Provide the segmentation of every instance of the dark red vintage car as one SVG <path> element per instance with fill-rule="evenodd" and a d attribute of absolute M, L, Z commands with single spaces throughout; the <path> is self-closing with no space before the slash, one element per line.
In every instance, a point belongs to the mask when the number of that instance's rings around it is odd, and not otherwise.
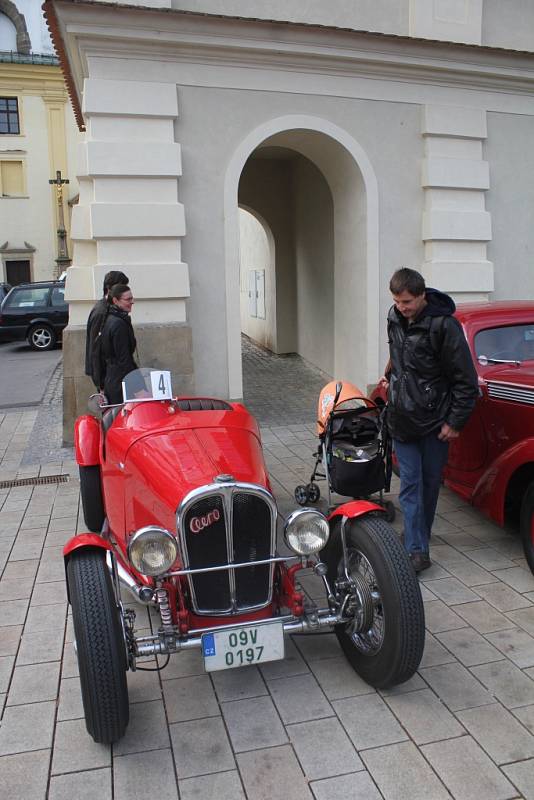
<path fill-rule="evenodd" d="M 167 374 L 143 369 L 130 374 L 124 383 L 126 401 L 95 416 L 80 416 L 75 425 L 75 443 L 85 521 L 90 533 L 74 536 L 64 547 L 69 598 L 71 604 L 86 725 L 96 742 L 113 742 L 124 734 L 129 718 L 126 673 L 142 657 L 178 657 L 183 649 L 201 648 L 207 672 L 284 658 L 284 634 L 317 632 L 333 627 L 350 664 L 371 685 L 384 688 L 410 679 L 420 663 L 424 642 L 424 615 L 420 590 L 413 569 L 381 507 L 367 501 L 352 501 L 333 510 L 327 518 L 315 509 L 298 509 L 283 522 L 285 551 L 281 554 L 278 544 L 279 519 L 264 461 L 257 423 L 241 404 L 206 398 L 172 398 Z M 151 635 L 137 635 L 134 609 L 124 607 L 121 592 L 126 587 L 137 602 L 155 607 L 159 621 Z M 301 570 L 313 570 L 324 587 L 324 602 L 318 606 L 305 596 L 296 578 Z"/>
<path fill-rule="evenodd" d="M 478 375 L 480 395 L 471 418 L 458 439 L 451 443 L 444 483 L 500 525 L 513 519 L 518 520 L 526 559 L 534 573 L 534 303 L 503 301 L 459 305 L 455 315 L 462 325 Z M 377 389 L 372 398 L 385 400 L 385 395 Z"/>

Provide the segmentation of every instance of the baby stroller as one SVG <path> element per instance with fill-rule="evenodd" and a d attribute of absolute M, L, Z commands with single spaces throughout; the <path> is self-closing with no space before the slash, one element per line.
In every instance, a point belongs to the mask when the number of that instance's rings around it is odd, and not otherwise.
<path fill-rule="evenodd" d="M 366 498 L 375 493 L 380 493 L 374 500 L 385 508 L 389 523 L 395 519 L 395 507 L 391 501 L 384 501 L 382 492 L 389 492 L 391 473 L 391 443 L 384 424 L 381 410 L 355 386 L 349 383 L 331 382 L 322 389 L 319 397 L 317 431 L 319 441 L 314 468 L 308 484 L 297 486 L 294 492 L 295 500 L 301 505 L 318 502 L 320 495 L 320 490 L 315 478 L 326 479 L 328 503 L 330 509 L 332 492 L 353 498 Z M 324 472 L 319 472 L 321 465 Z"/>

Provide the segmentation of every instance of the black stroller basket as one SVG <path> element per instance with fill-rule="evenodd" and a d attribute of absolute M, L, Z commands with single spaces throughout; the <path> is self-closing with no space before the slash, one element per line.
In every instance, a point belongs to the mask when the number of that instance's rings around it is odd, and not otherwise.
<path fill-rule="evenodd" d="M 383 443 L 380 436 L 381 426 L 380 413 L 378 409 L 364 408 L 335 412 L 331 416 L 325 434 L 325 449 L 331 490 L 339 494 L 352 497 L 364 497 L 383 490 L 386 484 L 386 474 Z"/>

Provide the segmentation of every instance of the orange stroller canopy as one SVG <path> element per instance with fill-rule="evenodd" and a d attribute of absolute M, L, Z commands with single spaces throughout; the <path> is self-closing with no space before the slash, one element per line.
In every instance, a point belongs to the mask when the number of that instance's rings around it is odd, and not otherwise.
<path fill-rule="evenodd" d="M 371 408 L 376 408 L 375 403 L 363 394 L 363 392 L 356 386 L 348 382 L 342 382 L 342 388 L 334 409 L 334 402 L 336 394 L 336 386 L 341 381 L 332 381 L 323 387 L 319 396 L 318 409 L 318 417 L 316 430 L 318 437 L 324 433 L 329 417 L 334 411 L 355 409 L 364 406 Z"/>

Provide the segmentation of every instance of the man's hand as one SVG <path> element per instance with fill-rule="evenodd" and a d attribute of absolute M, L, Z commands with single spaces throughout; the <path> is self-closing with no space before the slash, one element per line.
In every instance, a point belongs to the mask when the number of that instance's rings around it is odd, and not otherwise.
<path fill-rule="evenodd" d="M 377 386 L 378 388 L 382 389 L 387 393 L 389 387 L 389 383 L 388 379 L 384 376 L 382 376 L 379 380 Z"/>
<path fill-rule="evenodd" d="M 448 442 L 458 437 L 460 432 L 450 427 L 447 423 L 443 423 L 439 434 L 438 435 L 438 439 L 445 442 Z"/>

